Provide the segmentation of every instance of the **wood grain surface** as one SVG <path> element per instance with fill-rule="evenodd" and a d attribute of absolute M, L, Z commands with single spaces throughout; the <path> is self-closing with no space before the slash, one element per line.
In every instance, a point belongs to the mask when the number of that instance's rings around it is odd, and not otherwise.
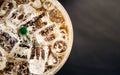
<path fill-rule="evenodd" d="M 70 16 L 73 23 L 74 31 L 74 42 L 72 51 L 70 56 L 68 60 L 61 70 L 55 75 L 120 75 L 120 0 L 58 0 L 61 2 L 68 12 Z"/>

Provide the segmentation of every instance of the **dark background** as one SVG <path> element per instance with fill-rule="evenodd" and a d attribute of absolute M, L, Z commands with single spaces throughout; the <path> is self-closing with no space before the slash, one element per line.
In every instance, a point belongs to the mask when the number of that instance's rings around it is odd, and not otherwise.
<path fill-rule="evenodd" d="M 59 0 L 66 9 L 68 12 L 70 16 L 73 23 L 74 31 L 74 42 L 71 54 L 68 60 L 61 70 L 55 75 L 120 75 L 120 0 Z"/>

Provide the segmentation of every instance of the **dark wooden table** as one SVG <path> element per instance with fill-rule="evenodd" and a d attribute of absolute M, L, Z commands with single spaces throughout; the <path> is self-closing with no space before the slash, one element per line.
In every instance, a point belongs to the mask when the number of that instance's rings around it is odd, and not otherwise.
<path fill-rule="evenodd" d="M 68 12 L 72 20 L 74 29 L 74 43 L 72 51 L 70 56 L 68 60 L 61 70 L 55 75 L 120 75 L 120 0 L 58 0 L 61 2 Z"/>

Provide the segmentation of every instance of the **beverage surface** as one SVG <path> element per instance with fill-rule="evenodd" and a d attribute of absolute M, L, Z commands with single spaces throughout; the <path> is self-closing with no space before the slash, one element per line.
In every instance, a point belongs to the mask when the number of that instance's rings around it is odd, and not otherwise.
<path fill-rule="evenodd" d="M 59 7 L 55 4 L 54 0 L 0 0 L 0 75 L 48 75 L 48 73 L 55 69 L 67 58 L 66 56 L 69 54 L 71 46 L 72 46 L 72 30 L 70 27 L 69 23 L 67 23 L 67 19 L 64 14 Z"/>

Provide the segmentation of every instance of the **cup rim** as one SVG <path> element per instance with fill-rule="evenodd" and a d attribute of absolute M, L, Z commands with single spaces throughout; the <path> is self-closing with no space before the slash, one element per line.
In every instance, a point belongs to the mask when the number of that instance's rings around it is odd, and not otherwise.
<path fill-rule="evenodd" d="M 69 48 L 67 50 L 69 51 L 66 52 L 67 54 L 66 53 L 63 59 L 60 63 L 61 64 L 59 64 L 53 69 L 47 72 L 48 73 L 50 74 L 48 75 L 54 75 L 63 67 L 67 60 L 70 55 L 72 49 L 74 37 L 72 36 L 74 35 L 73 32 L 73 28 L 72 23 L 70 17 L 67 12 L 66 10 L 58 0 L 50 0 L 53 4 L 54 2 L 54 4 L 61 12 L 65 19 L 67 24 L 69 27 L 69 35 L 70 39 Z M 45 75 L 46 75 L 46 74 L 45 73 Z"/>

